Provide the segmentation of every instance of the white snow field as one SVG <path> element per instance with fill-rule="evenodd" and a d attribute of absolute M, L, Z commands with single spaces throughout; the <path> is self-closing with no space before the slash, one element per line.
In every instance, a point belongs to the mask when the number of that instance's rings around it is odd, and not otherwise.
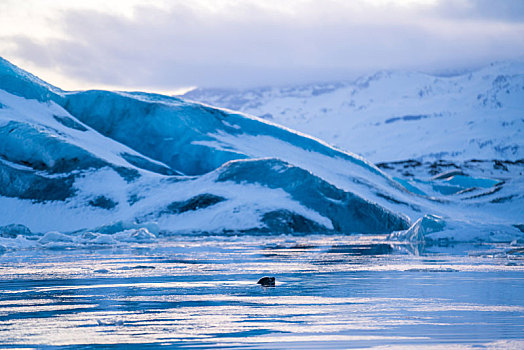
<path fill-rule="evenodd" d="M 431 240 L 511 242 L 522 238 L 524 202 L 523 193 L 522 167 L 519 162 L 501 163 L 507 170 L 494 173 L 447 173 L 430 179 L 392 177 L 360 156 L 334 148 L 322 141 L 246 114 L 220 109 L 174 97 L 138 92 L 83 91 L 65 92 L 44 82 L 2 59 L 0 63 L 0 227 L 0 247 L 67 247 L 87 243 L 154 241 L 158 235 L 180 234 L 337 233 L 392 234 L 391 238 L 416 237 L 420 240 Z M 426 235 L 402 234 L 413 223 L 426 215 L 435 215 L 445 223 L 436 230 L 418 230 Z M 414 132 L 418 141 L 411 146 L 413 152 L 426 146 L 419 134 L 409 129 L 409 119 L 384 124 L 397 133 Z M 521 141 L 500 132 L 499 137 L 512 146 L 503 150 L 518 159 L 522 151 Z M 519 105 L 511 93 L 496 92 L 497 101 L 513 106 Z M 520 132 L 518 121 L 511 119 L 515 132 Z M 454 147 L 455 136 L 450 136 L 450 147 Z"/>
<path fill-rule="evenodd" d="M 515 161 L 524 158 L 524 61 L 494 63 L 479 70 L 449 77 L 438 76 L 406 71 L 384 71 L 349 82 L 339 82 L 296 86 L 259 88 L 243 90 L 225 89 L 197 89 L 184 94 L 185 98 L 258 116 L 322 139 L 333 145 L 359 154 L 374 162 L 387 162 L 411 159 L 437 160 L 442 158 L 457 160 L 480 159 L 502 159 Z"/>

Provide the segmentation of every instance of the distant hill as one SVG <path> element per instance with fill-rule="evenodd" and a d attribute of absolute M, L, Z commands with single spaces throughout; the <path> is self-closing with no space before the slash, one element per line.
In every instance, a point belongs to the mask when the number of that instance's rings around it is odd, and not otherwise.
<path fill-rule="evenodd" d="M 524 62 L 500 62 L 470 73 L 450 77 L 434 76 L 415 72 L 395 71 L 384 71 L 349 82 L 340 82 L 281 87 L 269 87 L 244 90 L 216 89 L 196 89 L 185 94 L 184 98 L 255 115 L 317 137 L 345 150 L 351 150 L 374 162 L 387 162 L 412 159 L 425 160 L 446 159 L 450 160 L 491 159 L 515 160 L 524 159 Z"/>

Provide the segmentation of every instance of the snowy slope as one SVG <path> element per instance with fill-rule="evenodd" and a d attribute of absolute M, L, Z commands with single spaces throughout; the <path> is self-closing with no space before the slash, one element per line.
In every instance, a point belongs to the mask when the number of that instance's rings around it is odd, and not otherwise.
<path fill-rule="evenodd" d="M 441 77 L 411 72 L 385 71 L 351 82 L 331 83 L 279 88 L 265 88 L 246 90 L 197 89 L 188 93 L 183 97 L 216 106 L 237 110 L 264 118 L 317 137 L 343 149 L 351 150 L 374 162 L 386 162 L 412 159 L 425 160 L 445 159 L 461 161 L 471 159 L 495 159 L 516 160 L 524 158 L 524 63 L 520 62 L 494 64 L 477 71 L 455 77 Z"/>
<path fill-rule="evenodd" d="M 441 230 L 438 237 L 451 237 L 456 240 L 512 240 L 523 235 L 520 229 L 524 200 L 521 189 L 523 181 L 514 177 L 491 179 L 501 174 L 457 174 L 429 179 L 392 177 L 361 157 L 336 149 L 321 141 L 249 115 L 215 108 L 177 98 L 147 93 L 95 91 L 65 92 L 44 82 L 4 60 L 0 60 L 0 225 L 22 224 L 37 232 L 56 230 L 76 234 L 75 239 L 108 242 L 113 240 L 101 235 L 118 232 L 121 240 L 147 241 L 155 238 L 147 230 L 155 234 L 190 233 L 288 233 L 303 232 L 387 233 L 407 229 L 410 224 L 427 214 L 437 215 L 448 222 L 447 228 L 472 226 L 474 230 Z M 26 230 L 16 226 L 0 227 L 0 245 L 8 245 Z M 48 233 L 39 239 L 40 244 L 71 244 L 72 239 L 59 233 Z M 513 174 L 521 170 L 518 164 L 507 171 Z"/>
<path fill-rule="evenodd" d="M 45 83 L 2 60 L 0 75 L 0 225 L 19 223 L 38 231 L 54 230 L 69 231 L 94 228 L 120 221 L 127 223 L 153 223 L 163 232 L 250 232 L 263 231 L 286 232 L 338 231 L 367 233 L 386 232 L 406 228 L 409 222 L 407 216 L 383 197 L 409 198 L 411 194 L 379 169 L 353 154 L 341 152 L 313 139 L 245 115 L 231 113 L 178 99 L 154 94 L 98 91 L 64 92 Z"/>

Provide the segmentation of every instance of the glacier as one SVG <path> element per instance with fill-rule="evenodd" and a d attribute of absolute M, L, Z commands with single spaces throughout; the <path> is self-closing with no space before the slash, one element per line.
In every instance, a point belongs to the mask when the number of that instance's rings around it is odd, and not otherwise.
<path fill-rule="evenodd" d="M 519 233 L 514 227 L 524 220 L 524 185 L 522 178 L 524 171 L 524 120 L 521 115 L 524 108 L 524 63 L 520 61 L 496 62 L 485 67 L 452 76 L 443 76 L 407 71 L 382 71 L 350 81 L 319 83 L 293 86 L 232 89 L 198 88 L 180 96 L 191 100 L 255 115 L 265 119 L 320 138 L 344 150 L 349 149 L 370 160 L 413 194 L 434 200 L 429 206 L 406 199 L 404 212 L 415 221 L 423 218 L 422 212 L 444 218 L 449 227 L 461 227 L 456 230 L 445 229 L 432 236 L 436 239 L 475 241 L 505 239 L 499 232 L 510 232 L 515 238 Z M 411 237 L 415 240 L 422 236 L 405 233 L 391 237 Z M 502 231 L 496 228 L 504 222 L 507 227 Z M 387 198 L 398 202 L 401 196 Z M 432 234 L 423 236 L 429 241 Z"/>
<path fill-rule="evenodd" d="M 434 215 L 450 222 L 464 223 L 465 232 L 473 225 L 478 234 L 471 236 L 459 230 L 443 230 L 438 239 L 450 237 L 455 241 L 490 239 L 493 224 L 505 242 L 523 237 L 518 225 L 522 224 L 522 179 L 516 178 L 493 180 L 489 174 L 450 174 L 424 179 L 403 177 L 388 173 L 362 157 L 261 118 L 176 97 L 141 92 L 81 91 L 64 91 L 45 82 L 0 58 L 0 233 L 0 247 L 57 247 L 110 245 L 125 242 L 153 242 L 160 236 L 179 234 L 209 234 L 232 235 L 323 233 L 370 234 L 388 234 L 397 238 L 426 215 Z M 504 203 L 506 197 L 512 203 L 511 209 Z"/>
<path fill-rule="evenodd" d="M 192 233 L 212 233 L 229 234 L 267 232 L 282 233 L 309 232 L 334 232 L 385 233 L 407 228 L 410 223 L 409 217 L 378 195 L 409 197 L 409 192 L 371 163 L 356 155 L 338 150 L 320 141 L 248 115 L 230 112 L 177 98 L 148 93 L 96 91 L 65 92 L 2 60 L 0 66 L 0 225 L 24 224 L 30 232 L 44 233 L 56 231 L 74 233 L 103 231 L 103 227 L 119 227 L 119 231 L 155 226 L 155 234 Z M 53 238 L 61 242 L 57 234 L 42 237 L 44 243 Z"/>

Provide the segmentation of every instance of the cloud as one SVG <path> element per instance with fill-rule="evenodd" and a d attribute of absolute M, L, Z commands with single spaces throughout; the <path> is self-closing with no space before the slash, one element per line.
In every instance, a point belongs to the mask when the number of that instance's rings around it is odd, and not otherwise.
<path fill-rule="evenodd" d="M 278 2 L 235 1 L 211 2 L 201 1 L 192 2 L 175 2 L 170 6 L 136 6 L 132 17 L 86 9 L 63 10 L 54 20 L 64 34 L 63 38 L 35 39 L 28 35 L 9 36 L 11 55 L 82 82 L 116 85 L 128 88 L 147 87 L 166 89 L 187 86 L 247 86 L 297 83 L 320 80 L 352 79 L 356 74 L 382 69 L 412 69 L 429 70 L 473 66 L 496 60 L 524 57 L 524 30 L 521 1 L 467 1 L 413 2 L 409 5 L 392 2 L 337 1 L 333 0 Z M 489 12 L 489 4 L 494 4 L 493 11 Z"/>
<path fill-rule="evenodd" d="M 524 1 L 520 0 L 443 0 L 438 3 L 438 9 L 443 16 L 450 17 L 476 19 L 483 19 L 500 21 L 504 22 L 508 21 L 513 22 L 524 22 Z"/>

